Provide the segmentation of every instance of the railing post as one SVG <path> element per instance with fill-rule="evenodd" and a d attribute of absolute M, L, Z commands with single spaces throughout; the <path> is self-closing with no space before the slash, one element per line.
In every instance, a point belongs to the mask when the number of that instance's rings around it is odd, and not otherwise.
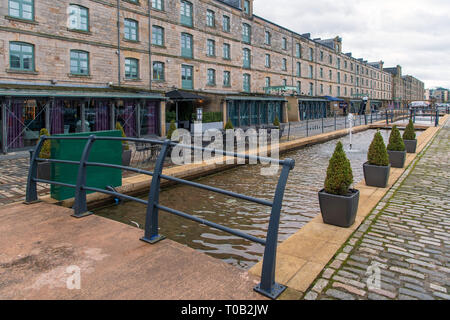
<path fill-rule="evenodd" d="M 159 235 L 158 220 L 159 209 L 156 206 L 159 201 L 160 186 L 161 176 L 165 159 L 169 150 L 171 140 L 165 140 L 156 163 L 153 175 L 149 194 L 149 198 L 147 208 L 145 226 L 145 232 L 144 236 L 140 240 L 148 243 L 153 244 L 165 239 L 165 236 Z"/>
<path fill-rule="evenodd" d="M 322 133 L 324 133 L 324 117 L 322 117 Z"/>
<path fill-rule="evenodd" d="M 306 135 L 308 138 L 309 134 L 309 120 L 307 116 L 306 123 Z"/>
<path fill-rule="evenodd" d="M 88 216 L 92 214 L 92 212 L 89 212 L 87 208 L 86 191 L 84 188 L 86 184 L 87 176 L 87 167 L 86 162 L 88 162 L 89 156 L 93 145 L 96 139 L 96 135 L 91 135 L 88 139 L 82 154 L 78 171 L 75 193 L 74 203 L 73 207 L 74 211 L 73 217 L 80 218 Z"/>
<path fill-rule="evenodd" d="M 295 161 L 291 159 L 286 159 L 280 176 L 276 190 L 270 218 L 265 248 L 262 265 L 261 282 L 254 289 L 255 291 L 264 295 L 275 300 L 286 288 L 286 287 L 275 282 L 276 256 L 281 208 L 285 189 L 289 173 L 295 166 Z"/>
<path fill-rule="evenodd" d="M 336 110 L 334 113 L 334 129 L 336 132 L 337 128 L 337 119 Z"/>
<path fill-rule="evenodd" d="M 439 111 L 440 110 L 436 109 L 435 123 L 435 127 L 439 126 Z"/>
<path fill-rule="evenodd" d="M 388 111 L 386 109 L 386 115 L 385 113 L 386 119 L 386 124 L 389 125 Z"/>
<path fill-rule="evenodd" d="M 27 183 L 25 204 L 32 204 L 38 202 L 37 185 L 35 180 L 37 177 L 37 163 L 36 158 L 38 158 L 44 143 L 47 138 L 46 135 L 42 136 L 37 145 L 32 153 L 30 161 L 30 167 L 29 169 Z"/>

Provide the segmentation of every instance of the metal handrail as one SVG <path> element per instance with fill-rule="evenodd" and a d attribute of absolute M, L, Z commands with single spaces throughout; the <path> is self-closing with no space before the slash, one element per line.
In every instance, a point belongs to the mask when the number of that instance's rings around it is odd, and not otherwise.
<path fill-rule="evenodd" d="M 140 240 L 153 244 L 166 238 L 158 232 L 158 219 L 160 210 L 194 221 L 231 234 L 265 246 L 262 266 L 261 281 L 254 290 L 268 297 L 275 299 L 287 288 L 275 282 L 276 256 L 281 209 L 286 185 L 289 174 L 295 165 L 295 161 L 291 159 L 282 160 L 246 154 L 241 154 L 214 149 L 178 144 L 167 140 L 163 141 L 157 140 L 120 137 L 100 137 L 93 135 L 87 137 L 74 137 L 42 136 L 32 154 L 27 184 L 26 203 L 38 202 L 37 183 L 47 183 L 66 187 L 75 188 L 75 195 L 73 208 L 74 212 L 73 216 L 79 218 L 93 214 L 87 210 L 86 192 L 89 191 L 102 193 L 123 199 L 133 201 L 147 205 L 144 236 Z M 169 149 L 174 147 L 180 147 L 186 149 L 208 151 L 227 156 L 249 160 L 253 160 L 280 165 L 282 169 L 275 192 L 273 202 L 252 197 L 226 190 L 161 174 Z M 266 239 L 261 239 L 253 236 L 188 214 L 159 204 L 159 196 L 161 179 L 163 179 L 236 198 L 271 207 L 271 212 Z M 94 162 L 88 162 L 90 153 L 96 140 L 123 141 L 158 144 L 162 146 L 153 172 L 120 165 Z M 152 176 L 149 197 L 147 201 L 113 191 L 86 186 L 88 166 L 106 167 L 125 170 Z M 52 159 L 44 159 L 39 156 L 45 140 L 87 140 L 80 161 Z M 37 161 L 66 164 L 78 165 L 78 172 L 76 185 L 37 178 Z"/>

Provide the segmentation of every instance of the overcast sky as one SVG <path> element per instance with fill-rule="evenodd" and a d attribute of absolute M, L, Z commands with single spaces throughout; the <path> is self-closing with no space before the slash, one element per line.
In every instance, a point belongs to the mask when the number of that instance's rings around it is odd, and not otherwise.
<path fill-rule="evenodd" d="M 364 58 L 370 62 L 383 60 L 386 67 L 393 67 L 398 64 L 402 66 L 403 75 L 410 74 L 425 82 L 425 88 L 440 86 L 450 88 L 450 0 L 308 0 L 254 0 L 254 13 L 300 34 L 311 33 L 311 38 L 332 38 L 338 35 L 343 38 L 343 52 L 352 52 L 355 58 Z"/>

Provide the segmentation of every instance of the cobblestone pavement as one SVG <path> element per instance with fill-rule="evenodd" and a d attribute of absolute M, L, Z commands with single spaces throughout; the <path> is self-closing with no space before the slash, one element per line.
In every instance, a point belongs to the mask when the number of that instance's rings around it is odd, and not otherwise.
<path fill-rule="evenodd" d="M 21 201 L 25 199 L 26 188 L 29 165 L 29 157 L 22 157 L 20 158 L 7 158 L 3 160 L 0 160 L 0 206 L 15 202 Z M 49 188 L 45 185 L 38 184 L 37 188 L 40 195 L 44 195 L 49 194 Z"/>
<path fill-rule="evenodd" d="M 340 299 L 349 300 L 360 299 L 379 300 L 383 299 L 408 300 L 430 300 L 441 299 L 450 300 L 450 199 L 449 195 L 450 167 L 449 157 L 450 149 L 450 120 L 449 120 L 429 147 L 404 174 L 337 254 L 319 276 L 303 298 L 308 300 L 325 299 Z"/>

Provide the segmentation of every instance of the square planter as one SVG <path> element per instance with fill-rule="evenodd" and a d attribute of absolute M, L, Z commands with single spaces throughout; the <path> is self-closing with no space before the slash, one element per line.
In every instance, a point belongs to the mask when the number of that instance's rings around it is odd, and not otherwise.
<path fill-rule="evenodd" d="M 413 140 L 404 140 L 404 143 L 406 148 L 406 152 L 409 153 L 416 153 L 417 143 L 417 139 Z"/>
<path fill-rule="evenodd" d="M 403 168 L 405 163 L 406 157 L 406 151 L 392 151 L 388 150 L 389 160 L 390 163 L 393 168 Z"/>
<path fill-rule="evenodd" d="M 367 162 L 363 164 L 363 169 L 365 181 L 367 186 L 377 187 L 382 188 L 386 188 L 389 178 L 391 165 L 385 166 L 381 166 L 371 165 Z"/>
<path fill-rule="evenodd" d="M 358 208 L 360 194 L 359 190 L 352 189 L 348 191 L 350 191 L 350 195 L 346 196 L 335 195 L 327 193 L 323 189 L 318 193 L 319 197 L 319 202 L 324 223 L 341 227 L 348 228 L 354 224 Z"/>

